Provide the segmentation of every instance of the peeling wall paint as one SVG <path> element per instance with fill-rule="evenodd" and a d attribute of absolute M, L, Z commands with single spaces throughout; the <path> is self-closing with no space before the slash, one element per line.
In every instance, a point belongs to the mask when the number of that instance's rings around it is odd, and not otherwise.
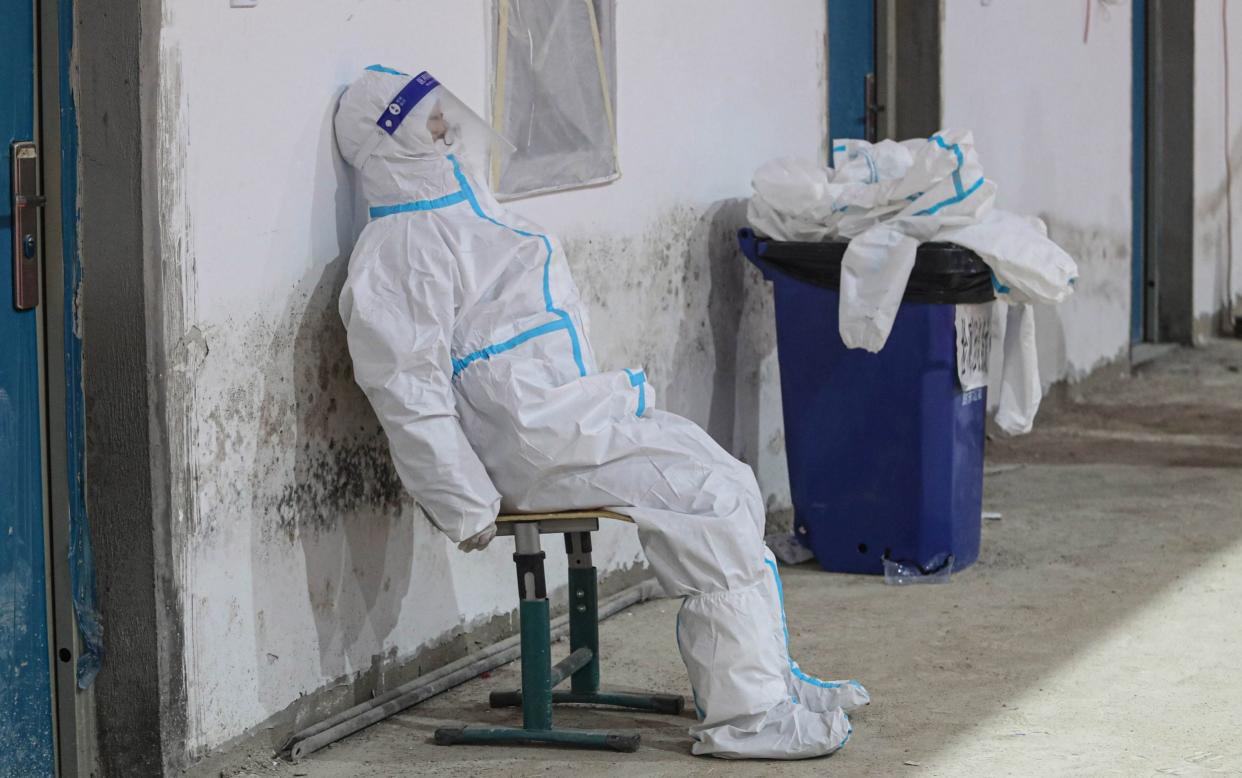
<path fill-rule="evenodd" d="M 362 697 L 412 663 L 466 649 L 462 634 L 494 635 L 507 626 L 516 601 L 506 541 L 481 554 L 463 555 L 418 515 L 397 482 L 378 423 L 353 380 L 335 303 L 361 216 L 349 172 L 335 153 L 330 124 L 337 95 L 362 67 L 377 62 L 431 71 L 473 105 L 486 105 L 489 4 L 371 0 L 348 5 L 269 3 L 235 12 L 224 3 L 164 0 L 156 89 L 158 171 L 148 185 L 157 197 L 166 370 L 154 377 L 164 392 L 174 498 L 169 518 L 184 665 L 183 696 L 186 758 L 195 759 L 251 733 L 283 732 Z M 561 236 L 590 312 L 592 341 L 604 367 L 644 365 L 664 407 L 690 416 L 756 468 L 770 509 L 788 507 L 770 294 L 734 248 L 753 169 L 773 155 L 817 156 L 822 145 L 824 9 L 820 0 L 793 0 L 758 16 L 750 2 L 628 0 L 618 6 L 618 136 L 624 177 L 612 185 L 518 201 L 513 207 Z M 597 543 L 597 564 L 612 575 L 630 575 L 642 561 L 632 528 L 606 527 Z M 563 552 L 550 543 L 548 568 L 553 588 L 565 584 Z M 780 56 L 736 40 L 782 40 Z"/>
<path fill-rule="evenodd" d="M 157 372 L 153 376 L 154 424 L 152 468 L 157 554 L 157 622 L 160 647 L 162 750 L 165 767 L 183 764 L 184 741 L 194 724 L 188 702 L 192 680 L 186 673 L 187 603 L 185 599 L 190 540 L 197 515 L 192 438 L 195 411 L 193 373 L 187 367 L 193 353 L 188 324 L 196 320 L 196 258 L 192 241 L 193 230 L 186 172 L 189 140 L 188 99 L 182 80 L 182 31 L 172 24 L 172 7 L 150 3 L 144 8 L 144 18 L 161 20 L 154 55 L 148 52 L 141 77 L 147 94 L 143 107 L 147 127 L 154 124 L 155 132 L 144 142 L 144 155 L 155 163 L 144 167 L 144 200 L 155 205 L 144 216 L 144 231 L 156 235 L 146 243 L 159 253 L 146 263 L 149 288 L 156 292 L 148 301 L 147 326 L 157 333 L 152 351 Z"/>
<path fill-rule="evenodd" d="M 1037 3 L 945 3 L 942 58 L 944 126 L 972 131 L 987 176 L 999 183 L 997 207 L 1044 218 L 1050 233 L 1078 262 L 1080 275 L 1074 296 L 1058 307 L 1040 306 L 1036 313 L 1041 377 L 1045 386 L 1063 379 L 1075 380 L 1128 355 L 1131 263 L 1130 85 L 1130 5 L 1110 6 L 1108 13 L 1093 16 L 1089 40 L 1083 42 L 1082 3 L 1077 0 L 1057 0 Z"/>
<path fill-rule="evenodd" d="M 1036 314 L 1040 369 L 1046 383 L 1064 378 L 1074 383 L 1128 354 L 1130 334 L 1129 330 L 1131 255 L 1131 237 L 1129 232 L 1095 225 L 1085 226 L 1049 213 L 1042 213 L 1042 217 L 1048 226 L 1049 236 L 1068 252 L 1078 264 L 1079 275 L 1074 294 L 1058 307 L 1040 306 Z"/>

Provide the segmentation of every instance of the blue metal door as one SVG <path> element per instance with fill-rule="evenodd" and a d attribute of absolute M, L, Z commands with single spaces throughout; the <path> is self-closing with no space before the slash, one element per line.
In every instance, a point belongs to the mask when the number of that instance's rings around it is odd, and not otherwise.
<path fill-rule="evenodd" d="M 35 139 L 35 33 L 33 0 L 0 0 L 0 137 L 4 158 L 0 171 L 0 674 L 0 776 L 54 776 L 52 699 L 48 631 L 48 600 L 43 473 L 39 322 L 40 308 L 18 309 L 15 287 L 24 260 L 14 257 L 13 142 Z M 37 276 L 28 303 L 38 303 Z"/>
<path fill-rule="evenodd" d="M 874 0 L 828 0 L 828 47 L 829 69 L 828 115 L 830 140 L 834 142 L 841 139 L 875 139 L 873 128 L 876 122 L 875 87 L 876 58 L 875 47 L 875 11 Z"/>

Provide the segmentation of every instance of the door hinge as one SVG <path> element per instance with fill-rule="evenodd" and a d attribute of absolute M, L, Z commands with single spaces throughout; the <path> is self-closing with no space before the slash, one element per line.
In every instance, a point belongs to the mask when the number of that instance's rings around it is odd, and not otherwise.
<path fill-rule="evenodd" d="M 37 145 L 29 141 L 18 141 L 11 144 L 11 161 L 14 303 L 17 310 L 31 310 L 40 303 L 41 267 L 42 249 L 40 231 L 41 211 L 46 202 L 39 190 L 39 163 Z"/>

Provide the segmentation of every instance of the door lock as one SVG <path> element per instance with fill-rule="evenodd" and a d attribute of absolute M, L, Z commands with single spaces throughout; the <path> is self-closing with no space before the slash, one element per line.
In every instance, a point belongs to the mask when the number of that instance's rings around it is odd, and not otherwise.
<path fill-rule="evenodd" d="M 14 305 L 19 310 L 34 309 L 40 303 L 41 258 L 40 231 L 40 210 L 46 205 L 46 198 L 39 193 L 38 149 L 34 142 L 21 141 L 11 144 L 11 160 L 13 253 Z"/>

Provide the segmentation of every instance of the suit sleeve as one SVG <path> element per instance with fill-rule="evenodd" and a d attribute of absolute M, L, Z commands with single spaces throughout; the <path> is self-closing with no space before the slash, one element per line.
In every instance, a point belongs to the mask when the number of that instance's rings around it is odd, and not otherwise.
<path fill-rule="evenodd" d="M 457 543 L 489 527 L 499 512 L 500 496 L 462 430 L 454 403 L 450 346 L 454 317 L 452 259 L 430 254 L 401 240 L 389 240 L 357 268 L 352 268 L 339 302 L 356 380 L 369 399 L 387 435 L 395 467 L 404 485 L 435 525 Z"/>

